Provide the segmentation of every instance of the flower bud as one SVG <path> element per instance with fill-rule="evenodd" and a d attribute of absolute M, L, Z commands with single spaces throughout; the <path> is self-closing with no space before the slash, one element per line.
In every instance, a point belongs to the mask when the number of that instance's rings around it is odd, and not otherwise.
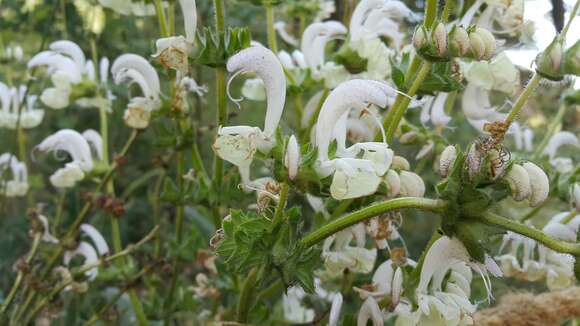
<path fill-rule="evenodd" d="M 425 192 L 425 186 L 424 182 L 421 177 L 416 174 L 412 172 L 406 171 L 401 171 L 400 175 L 401 183 L 401 189 L 400 193 L 404 196 L 417 197 L 423 197 Z"/>
<path fill-rule="evenodd" d="M 447 31 L 444 24 L 439 22 L 433 31 L 432 34 L 433 41 L 439 55 L 443 56 L 447 53 L 448 45 L 447 35 Z"/>
<path fill-rule="evenodd" d="M 461 26 L 454 26 L 449 35 L 449 50 L 453 56 L 464 56 L 469 53 L 470 47 L 470 41 L 469 36 L 466 30 Z"/>
<path fill-rule="evenodd" d="M 576 183 L 570 187 L 570 202 L 573 207 L 578 211 L 580 212 L 580 183 Z"/>
<path fill-rule="evenodd" d="M 547 176 L 543 170 L 532 162 L 527 162 L 522 165 L 527 172 L 529 177 L 531 188 L 531 193 L 529 199 L 531 207 L 535 207 L 539 205 L 547 199 L 549 192 L 549 180 Z"/>
<path fill-rule="evenodd" d="M 410 164 L 408 161 L 408 160 L 401 156 L 395 155 L 392 162 L 391 168 L 397 170 L 409 170 L 410 168 Z"/>
<path fill-rule="evenodd" d="M 480 36 L 483 42 L 485 50 L 483 59 L 488 60 L 492 57 L 496 49 L 496 42 L 495 38 L 492 33 L 487 30 L 487 29 L 479 27 L 476 28 L 476 33 Z"/>
<path fill-rule="evenodd" d="M 439 171 L 441 175 L 441 176 L 446 177 L 448 176 L 450 171 L 454 164 L 457 157 L 457 151 L 455 147 L 456 146 L 448 145 L 444 150 L 441 155 L 439 162 Z"/>
<path fill-rule="evenodd" d="M 504 179 L 508 184 L 510 188 L 513 198 L 517 201 L 521 201 L 527 198 L 531 195 L 531 186 L 529 177 L 527 171 L 521 165 L 517 164 L 513 164 L 511 168 L 504 178 Z"/>
<path fill-rule="evenodd" d="M 566 51 L 565 56 L 565 63 L 564 72 L 571 75 L 580 76 L 580 39 L 575 44 Z"/>
<path fill-rule="evenodd" d="M 402 144 L 410 144 L 414 143 L 417 139 L 418 136 L 416 131 L 410 131 L 405 133 L 400 137 L 399 142 Z"/>
<path fill-rule="evenodd" d="M 386 183 L 388 197 L 392 198 L 396 197 L 399 193 L 401 189 L 401 181 L 399 175 L 392 169 L 387 172 L 383 178 L 385 185 Z"/>
<path fill-rule="evenodd" d="M 300 150 L 295 136 L 293 134 L 289 140 L 286 151 L 285 159 L 284 163 L 288 171 L 288 176 L 290 180 L 294 180 L 297 176 L 300 163 Z"/>
<path fill-rule="evenodd" d="M 427 44 L 428 40 L 427 34 L 425 30 L 425 27 L 421 25 L 417 27 L 413 36 L 413 44 L 416 50 L 420 50 L 424 48 Z"/>
<path fill-rule="evenodd" d="M 475 59 L 480 60 L 484 57 L 486 52 L 485 45 L 484 41 L 480 35 L 474 32 L 473 32 L 469 34 L 470 47 L 472 52 L 472 55 Z"/>
<path fill-rule="evenodd" d="M 540 53 L 536 59 L 536 71 L 543 77 L 553 81 L 559 81 L 563 79 L 564 75 L 564 62 L 565 60 L 563 48 L 563 41 L 557 37 L 544 51 L 545 52 Z"/>

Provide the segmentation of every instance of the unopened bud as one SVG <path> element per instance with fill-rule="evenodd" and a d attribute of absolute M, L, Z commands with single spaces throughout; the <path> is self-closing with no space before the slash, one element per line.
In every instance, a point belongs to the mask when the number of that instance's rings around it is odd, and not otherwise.
<path fill-rule="evenodd" d="M 487 60 L 491 59 L 491 58 L 495 52 L 496 48 L 496 42 L 495 38 L 492 33 L 487 30 L 487 29 L 479 27 L 476 28 L 476 33 L 479 35 L 483 42 L 485 50 L 483 59 Z"/>
<path fill-rule="evenodd" d="M 288 176 L 290 180 L 294 180 L 297 176 L 300 163 L 300 150 L 295 136 L 293 134 L 289 140 L 286 151 L 284 164 L 288 170 Z"/>
<path fill-rule="evenodd" d="M 480 60 L 484 58 L 485 54 L 485 45 L 480 35 L 474 32 L 473 32 L 469 34 L 470 47 L 474 58 L 475 59 Z"/>
<path fill-rule="evenodd" d="M 548 46 L 544 52 L 540 53 L 536 59 L 536 71 L 542 76 L 547 79 L 555 81 L 559 81 L 563 79 L 564 75 L 564 60 L 565 60 L 563 48 L 563 42 L 557 38 Z"/>
<path fill-rule="evenodd" d="M 448 49 L 447 42 L 447 32 L 444 24 L 439 22 L 433 31 L 432 36 L 435 47 L 437 51 L 440 56 L 444 56 L 447 52 L 447 47 Z"/>
<path fill-rule="evenodd" d="M 455 146 L 449 145 L 444 150 L 441 155 L 439 162 L 439 170 L 440 174 L 444 177 L 448 176 L 450 171 L 454 164 L 457 157 L 457 150 Z"/>
<path fill-rule="evenodd" d="M 410 168 L 410 164 L 407 159 L 401 156 L 395 155 L 392 162 L 391 168 L 397 170 L 409 170 Z"/>
<path fill-rule="evenodd" d="M 424 26 L 418 26 L 415 31 L 414 35 L 413 36 L 413 44 L 416 50 L 419 50 L 424 48 L 427 44 L 427 34 L 425 30 Z"/>
<path fill-rule="evenodd" d="M 410 131 L 405 133 L 400 137 L 399 142 L 403 144 L 409 144 L 414 143 L 417 139 L 418 137 L 417 132 L 414 131 Z"/>
<path fill-rule="evenodd" d="M 521 201 L 529 197 L 531 193 L 531 189 L 530 180 L 527 171 L 521 165 L 517 164 L 513 164 L 509 171 L 503 179 L 505 181 L 506 181 L 511 191 L 513 199 L 517 201 Z"/>
<path fill-rule="evenodd" d="M 536 207 L 542 203 L 547 199 L 549 192 L 549 180 L 545 172 L 539 167 L 533 163 L 527 162 L 522 165 L 527 172 L 530 180 L 531 189 L 531 193 L 529 198 L 530 206 L 532 207 Z"/>
<path fill-rule="evenodd" d="M 464 56 L 469 53 L 470 47 L 470 41 L 469 36 L 466 30 L 461 26 L 454 26 L 449 35 L 449 50 L 453 56 Z"/>
<path fill-rule="evenodd" d="M 400 192 L 402 196 L 417 197 L 423 197 L 425 192 L 425 186 L 424 182 L 421 177 L 416 174 L 412 172 L 406 171 L 402 171 L 399 175 L 401 183 L 401 188 Z"/>

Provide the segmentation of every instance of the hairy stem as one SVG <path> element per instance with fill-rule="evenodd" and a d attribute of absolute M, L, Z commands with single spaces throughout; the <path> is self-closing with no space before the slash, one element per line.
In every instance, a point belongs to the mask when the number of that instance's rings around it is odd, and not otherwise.
<path fill-rule="evenodd" d="M 282 183 L 280 192 L 279 201 L 277 206 L 275 212 L 272 224 L 277 225 L 282 222 L 282 221 L 284 217 L 284 212 L 289 191 L 289 185 L 286 183 Z"/>
<path fill-rule="evenodd" d="M 514 121 L 528 99 L 534 92 L 536 88 L 539 84 L 542 78 L 538 73 L 534 73 L 523 92 L 519 96 L 504 122 L 507 128 Z"/>
<path fill-rule="evenodd" d="M 256 282 L 257 281 L 258 269 L 254 267 L 249 273 L 246 279 L 243 284 L 239 298 L 237 309 L 237 323 L 247 323 L 250 310 L 251 306 L 253 305 Z"/>
<path fill-rule="evenodd" d="M 263 3 L 266 12 L 267 24 L 267 34 L 268 46 L 273 53 L 278 53 L 276 34 L 274 27 L 274 11 L 272 3 L 268 0 L 264 0 Z"/>
<path fill-rule="evenodd" d="M 377 204 L 372 205 L 341 217 L 326 224 L 305 236 L 300 242 L 306 248 L 313 246 L 330 236 L 348 227 L 371 218 L 385 213 L 390 211 L 407 208 L 415 208 L 429 211 L 438 212 L 442 211 L 447 205 L 447 201 L 423 198 L 409 197 L 403 197 L 385 201 Z"/>
<path fill-rule="evenodd" d="M 575 255 L 580 255 L 580 243 L 575 243 L 567 242 L 555 239 L 549 236 L 540 230 L 532 228 L 524 224 L 501 216 L 493 213 L 488 212 L 482 215 L 473 217 L 491 226 L 497 226 L 503 229 L 517 233 L 537 241 L 543 245 L 557 252 Z"/>

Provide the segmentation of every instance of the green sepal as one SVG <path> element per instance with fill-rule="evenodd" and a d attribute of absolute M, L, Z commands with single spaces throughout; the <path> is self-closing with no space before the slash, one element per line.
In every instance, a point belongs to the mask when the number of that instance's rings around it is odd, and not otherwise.
<path fill-rule="evenodd" d="M 197 45 L 195 59 L 196 63 L 215 68 L 218 67 L 225 67 L 229 58 L 233 55 L 241 50 L 250 46 L 251 36 L 249 29 L 245 28 L 230 28 L 224 32 L 216 32 L 213 28 L 206 27 L 197 34 L 196 41 Z"/>

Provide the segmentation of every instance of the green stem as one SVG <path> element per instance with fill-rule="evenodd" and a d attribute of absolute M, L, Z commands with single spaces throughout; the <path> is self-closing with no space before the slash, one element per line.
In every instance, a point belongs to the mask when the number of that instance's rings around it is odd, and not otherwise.
<path fill-rule="evenodd" d="M 270 0 L 264 0 L 263 3 L 266 12 L 267 24 L 267 32 L 268 46 L 273 53 L 278 53 L 277 45 L 276 34 L 274 27 L 274 11 L 273 6 Z"/>
<path fill-rule="evenodd" d="M 218 128 L 226 124 L 227 120 L 227 116 L 226 81 L 226 73 L 224 68 L 220 67 L 216 71 L 216 91 L 218 109 L 217 112 L 217 119 L 216 123 Z M 221 190 L 223 179 L 223 161 L 218 155 L 214 155 L 214 168 L 213 173 L 214 189 L 218 194 L 218 198 Z"/>
<path fill-rule="evenodd" d="M 178 191 L 181 196 L 184 192 L 184 181 L 183 176 L 185 172 L 185 156 L 183 151 L 179 151 L 176 158 L 177 162 L 176 167 L 176 175 Z M 177 242 L 180 246 L 182 240 L 183 234 L 184 210 L 184 204 L 180 202 L 176 209 L 176 226 L 175 233 Z"/>
<path fill-rule="evenodd" d="M 516 221 L 488 212 L 482 215 L 472 217 L 486 224 L 493 226 L 497 226 L 505 230 L 511 231 L 535 240 L 547 247 L 557 252 L 575 255 L 580 255 L 580 243 L 574 243 L 562 241 L 553 238 L 541 231 Z"/>
<path fill-rule="evenodd" d="M 287 200 L 287 198 L 289 191 L 289 185 L 286 183 L 282 183 L 280 192 L 279 201 L 275 211 L 274 217 L 272 223 L 273 225 L 277 225 L 282 222 L 282 221 L 284 217 L 284 212 Z"/>
<path fill-rule="evenodd" d="M 162 37 L 168 37 L 170 36 L 167 24 L 167 22 L 165 14 L 161 0 L 155 0 L 154 2 L 156 14 L 158 19 L 158 22 Z"/>
<path fill-rule="evenodd" d="M 168 13 L 167 18 L 168 16 L 168 32 L 170 36 L 175 34 L 175 2 L 173 1 L 169 1 L 168 3 L 168 7 L 167 9 Z"/>
<path fill-rule="evenodd" d="M 439 212 L 443 210 L 447 205 L 446 201 L 423 198 L 407 197 L 403 197 L 385 201 L 377 204 L 372 205 L 354 212 L 332 221 L 305 236 L 300 242 L 305 248 L 313 246 L 328 237 L 348 227 L 371 218 L 385 213 L 390 211 L 407 208 L 415 208 L 430 211 Z"/>
<path fill-rule="evenodd" d="M 547 200 L 543 202 L 543 203 L 529 211 L 525 216 L 518 221 L 523 222 L 528 220 L 535 216 L 538 213 L 545 207 L 548 202 Z"/>
<path fill-rule="evenodd" d="M 53 229 L 52 233 L 57 236 L 59 235 L 59 229 L 62 218 L 63 213 L 66 194 L 66 190 L 62 190 L 59 194 L 55 216 L 55 219 L 53 225 Z"/>
<path fill-rule="evenodd" d="M 17 275 L 16 279 L 13 285 L 0 310 L 0 316 L 3 316 L 12 303 L 24 277 L 24 271 L 19 271 Z M 28 256 L 25 260 L 27 266 L 31 262 L 37 251 L 42 235 L 42 233 L 36 232 L 34 237 L 31 249 Z"/>
<path fill-rule="evenodd" d="M 407 96 L 401 98 L 400 105 L 396 106 L 394 105 L 391 109 L 393 112 L 392 121 L 386 121 L 385 124 L 389 123 L 387 130 L 387 143 L 391 143 L 393 139 L 395 133 L 411 101 L 410 97 L 416 95 L 421 85 L 424 80 L 428 75 L 432 64 L 428 62 L 424 62 L 422 66 L 412 84 L 407 94 Z"/>
<path fill-rule="evenodd" d="M 237 323 L 247 323 L 250 309 L 253 303 L 254 296 L 256 283 L 258 272 L 258 268 L 253 268 L 249 273 L 243 285 L 239 298 L 237 310 Z"/>
<path fill-rule="evenodd" d="M 514 121 L 528 99 L 534 92 L 536 88 L 539 84 L 542 78 L 539 74 L 535 73 L 534 74 L 524 90 L 520 95 L 514 104 L 514 105 L 508 115 L 508 116 L 504 122 L 507 128 Z"/>
<path fill-rule="evenodd" d="M 438 7 L 438 0 L 427 0 L 425 9 L 424 24 L 427 28 L 429 31 L 433 25 L 437 17 Z M 450 0 L 445 1 L 449 3 Z"/>
<path fill-rule="evenodd" d="M 225 7 L 224 0 L 213 0 L 215 12 L 215 17 L 216 29 L 219 33 L 225 31 Z"/>
<path fill-rule="evenodd" d="M 445 2 L 443 10 L 441 16 L 441 20 L 443 23 L 447 23 L 449 19 L 450 13 L 453 8 L 453 6 L 454 0 L 445 0 Z"/>

